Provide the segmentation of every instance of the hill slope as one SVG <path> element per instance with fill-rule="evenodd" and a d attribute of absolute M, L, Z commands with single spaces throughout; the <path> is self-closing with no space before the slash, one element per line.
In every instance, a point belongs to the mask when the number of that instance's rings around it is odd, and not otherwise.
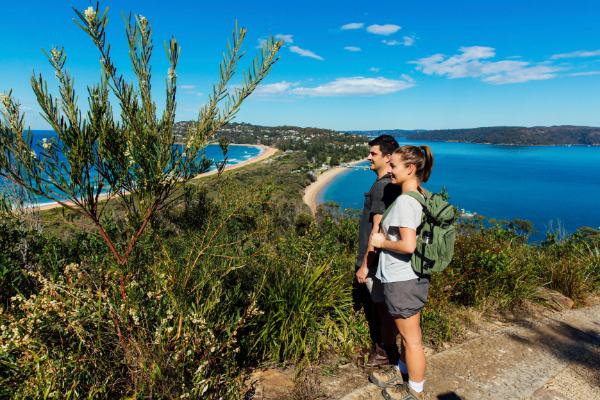
<path fill-rule="evenodd" d="M 570 126 L 553 126 L 551 127 L 534 127 L 530 128 L 522 127 L 494 127 L 467 129 L 439 130 L 435 130 L 416 133 L 409 136 L 409 140 L 439 141 L 456 142 L 465 142 L 485 144 L 512 145 L 564 145 L 568 144 L 585 145 L 600 145 L 600 128 L 592 127 Z"/>
<path fill-rule="evenodd" d="M 390 135 L 396 137 L 404 138 L 417 133 L 424 132 L 427 130 L 420 129 L 410 130 L 394 129 L 392 130 L 363 130 L 343 131 L 352 134 L 357 134 L 363 136 L 371 136 Z"/>

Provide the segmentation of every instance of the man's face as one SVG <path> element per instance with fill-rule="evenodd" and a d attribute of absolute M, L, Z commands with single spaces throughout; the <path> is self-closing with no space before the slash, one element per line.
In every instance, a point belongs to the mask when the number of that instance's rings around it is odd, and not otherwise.
<path fill-rule="evenodd" d="M 369 154 L 367 158 L 370 162 L 370 169 L 377 172 L 382 171 L 387 171 L 388 164 L 390 159 L 390 155 L 384 155 L 380 150 L 380 145 L 375 145 L 370 148 Z"/>

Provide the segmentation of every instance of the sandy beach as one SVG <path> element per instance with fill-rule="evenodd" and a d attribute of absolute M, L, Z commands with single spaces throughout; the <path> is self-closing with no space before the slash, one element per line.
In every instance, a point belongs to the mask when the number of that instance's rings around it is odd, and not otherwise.
<path fill-rule="evenodd" d="M 309 206 L 313 214 L 316 212 L 316 195 L 324 185 L 336 176 L 341 173 L 348 170 L 344 167 L 335 167 L 323 173 L 317 177 L 317 180 L 305 188 L 305 192 L 303 198 L 304 203 Z M 367 158 L 355 161 L 348 163 L 350 165 L 354 165 L 366 161 Z"/>
<path fill-rule="evenodd" d="M 240 168 L 246 165 L 257 162 L 262 161 L 274 155 L 279 149 L 261 145 L 237 144 L 231 144 L 231 146 L 242 146 L 257 147 L 265 150 L 261 154 L 256 157 L 238 164 L 231 165 L 225 168 L 225 172 Z M 49 204 L 47 205 L 40 206 L 40 210 L 46 210 L 61 207 L 63 207 L 59 204 Z M 192 179 L 196 179 L 204 177 L 213 175 L 217 173 L 217 170 L 201 174 L 200 174 Z M 104 200 L 108 197 L 104 195 L 99 197 L 99 200 Z"/>

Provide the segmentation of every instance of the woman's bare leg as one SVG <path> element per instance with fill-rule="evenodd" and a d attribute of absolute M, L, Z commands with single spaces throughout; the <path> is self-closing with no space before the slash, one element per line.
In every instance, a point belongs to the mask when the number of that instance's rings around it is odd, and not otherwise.
<path fill-rule="evenodd" d="M 426 366 L 426 359 L 422 345 L 422 341 L 420 323 L 420 312 L 406 319 L 399 318 L 394 320 L 402 337 L 402 348 L 401 359 L 407 366 L 409 377 L 412 382 L 422 382 L 424 378 Z"/>

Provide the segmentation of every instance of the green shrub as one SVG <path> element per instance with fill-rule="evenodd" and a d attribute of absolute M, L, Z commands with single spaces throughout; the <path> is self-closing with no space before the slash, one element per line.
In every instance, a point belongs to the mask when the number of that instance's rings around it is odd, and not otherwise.
<path fill-rule="evenodd" d="M 531 254 L 528 261 L 537 269 L 537 273 L 545 284 L 550 288 L 559 291 L 564 295 L 573 299 L 578 304 L 583 304 L 588 294 L 598 289 L 600 285 L 600 259 L 597 249 L 580 234 L 571 235 L 564 240 L 558 240 L 558 233 L 548 233 L 548 239 L 539 246 L 531 249 Z"/>
<path fill-rule="evenodd" d="M 354 275 L 354 259 L 342 258 L 345 244 L 339 242 L 330 234 L 323 233 L 313 222 L 303 236 L 289 234 L 280 239 L 276 247 L 277 259 L 272 261 L 266 273 L 264 289 L 259 299 L 259 307 L 264 313 L 257 322 L 257 348 L 262 356 L 268 356 L 280 362 L 297 361 L 304 357 L 310 360 L 317 358 L 326 350 L 337 350 L 349 355 L 355 345 L 363 345 L 367 341 L 368 332 L 363 315 L 355 314 L 352 308 L 352 282 Z"/>
<path fill-rule="evenodd" d="M 264 265 L 268 243 L 264 236 L 269 230 L 269 217 L 262 212 L 266 195 L 261 187 L 239 192 L 230 186 L 213 202 L 204 203 L 206 217 L 201 227 L 166 238 L 160 236 L 161 230 L 150 228 L 127 265 L 119 265 L 111 259 L 70 264 L 59 274 L 47 273 L 42 269 L 28 273 L 37 290 L 29 296 L 15 295 L 0 314 L 0 357 L 0 382 L 4 395 L 17 398 L 38 398 L 51 395 L 64 398 L 83 396 L 113 398 L 152 396 L 156 398 L 190 397 L 239 399 L 241 395 L 240 348 L 244 347 L 250 321 L 259 314 L 257 303 L 260 275 L 249 281 L 247 270 L 259 271 L 258 265 Z"/>

